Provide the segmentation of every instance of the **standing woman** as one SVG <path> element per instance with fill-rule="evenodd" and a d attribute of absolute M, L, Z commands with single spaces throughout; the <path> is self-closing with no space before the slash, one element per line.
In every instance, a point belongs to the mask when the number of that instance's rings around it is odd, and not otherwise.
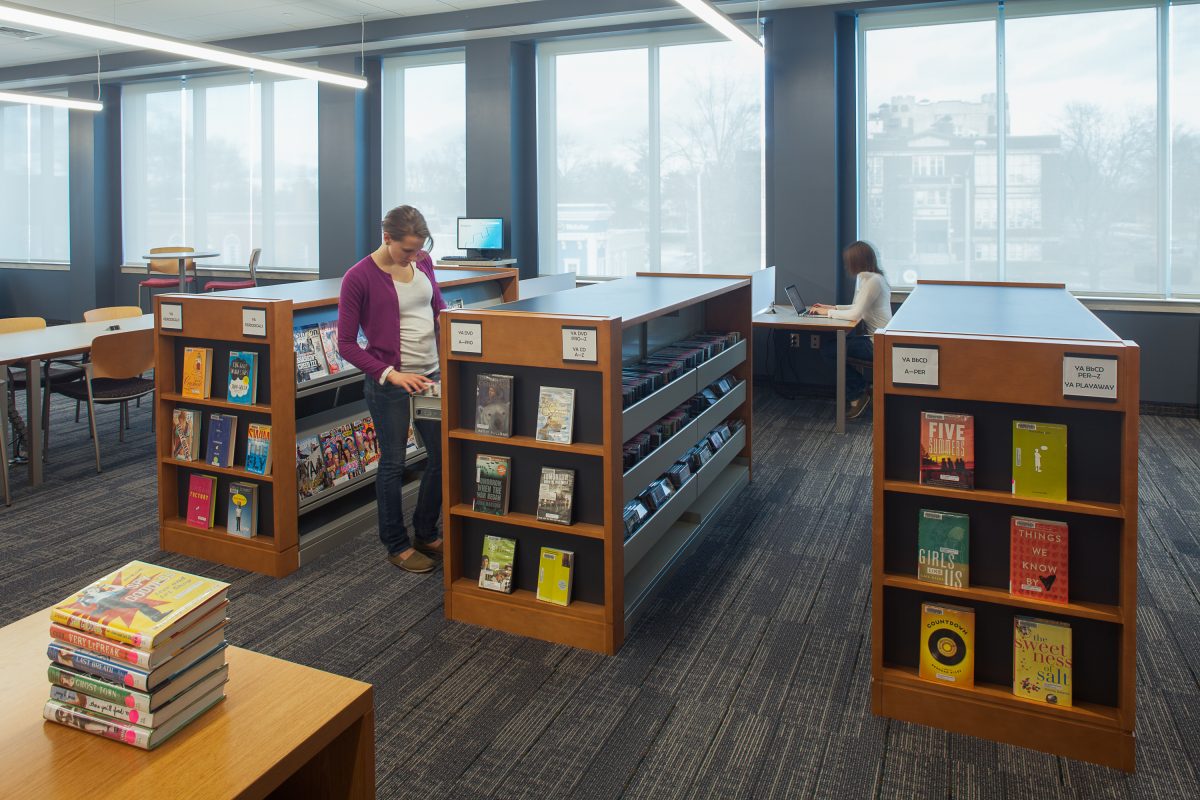
<path fill-rule="evenodd" d="M 873 362 L 873 335 L 878 328 L 883 327 L 891 320 L 891 290 L 885 276 L 879 268 L 877 255 L 873 247 L 865 241 L 856 241 L 843 250 L 842 256 L 844 268 L 849 276 L 855 279 L 855 291 L 852 303 L 848 305 L 815 304 L 809 311 L 814 314 L 848 320 L 861 320 L 866 335 L 849 335 L 846 340 L 846 358 Z M 866 380 L 858 370 L 847 363 L 845 383 L 847 396 L 851 398 L 848 416 L 852 419 L 861 416 L 869 405 L 871 397 Z M 822 355 L 831 362 L 836 360 L 836 344 L 827 338 L 821 349 Z"/>
<path fill-rule="evenodd" d="M 382 222 L 383 244 L 351 268 L 343 279 L 339 300 L 338 348 L 342 357 L 365 373 L 365 398 L 375 426 L 380 455 L 376 484 L 379 534 L 391 563 L 407 572 L 424 573 L 434 570 L 442 556 L 442 541 L 436 529 L 442 500 L 440 422 L 420 419 L 414 422 L 428 455 L 413 520 L 414 536 L 411 541 L 404 520 L 401 495 L 410 417 L 409 396 L 439 380 L 438 317 L 445 305 L 426 246 L 433 243 L 424 216 L 412 206 L 400 206 L 389 211 Z M 360 326 L 368 343 L 364 349 L 356 340 Z"/>

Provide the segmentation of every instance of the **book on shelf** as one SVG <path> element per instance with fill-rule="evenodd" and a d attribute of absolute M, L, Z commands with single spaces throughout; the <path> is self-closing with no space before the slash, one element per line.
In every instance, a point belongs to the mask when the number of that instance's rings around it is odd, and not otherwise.
<path fill-rule="evenodd" d="M 512 400 L 513 376 L 497 374 L 480 374 L 477 379 L 475 428 L 476 433 L 506 437 L 512 436 Z"/>
<path fill-rule="evenodd" d="M 476 478 L 475 495 L 472 506 L 473 510 L 478 512 L 499 515 L 507 514 L 509 509 L 509 491 L 511 472 L 511 458 L 504 456 L 477 454 L 476 459 Z"/>
<path fill-rule="evenodd" d="M 566 525 L 570 525 L 572 518 L 573 492 L 576 471 L 569 469 L 543 467 L 540 478 L 536 514 L 538 520 Z"/>
<path fill-rule="evenodd" d="M 492 535 L 484 536 L 481 568 L 479 578 L 479 587 L 511 594 L 513 587 L 513 575 L 515 559 L 516 540 Z"/>
<path fill-rule="evenodd" d="M 344 373 L 354 369 L 352 365 L 341 357 L 337 345 L 338 329 L 337 320 L 319 322 L 320 339 L 329 375 Z"/>
<path fill-rule="evenodd" d="M 535 439 L 539 441 L 567 444 L 572 443 L 574 395 L 576 391 L 572 388 L 561 388 L 542 386 L 539 391 L 539 398 Z"/>
<path fill-rule="evenodd" d="M 183 353 L 183 364 L 180 394 L 185 397 L 209 399 L 211 391 L 211 385 L 213 352 L 212 348 L 186 346 Z"/>
<path fill-rule="evenodd" d="M 921 411 L 919 484 L 936 485 L 967 489 L 974 489 L 974 423 L 972 415 Z"/>
<path fill-rule="evenodd" d="M 215 676 L 220 676 L 222 684 L 228 671 L 224 659 L 224 650 L 218 650 L 207 659 L 160 685 L 154 691 L 141 691 L 116 683 L 55 663 L 50 664 L 47 673 L 53 691 L 55 687 L 84 694 L 93 699 L 111 703 L 127 710 L 145 714 L 155 712 L 193 688 L 202 681 L 206 681 Z"/>
<path fill-rule="evenodd" d="M 573 566 L 574 552 L 548 547 L 542 547 L 540 551 L 536 599 L 561 606 L 569 606 L 573 577 Z"/>
<path fill-rule="evenodd" d="M 228 402 L 247 405 L 257 403 L 258 373 L 258 353 L 251 351 L 231 351 L 229 355 L 227 397 Z"/>
<path fill-rule="evenodd" d="M 77 648 L 60 642 L 52 641 L 47 648 L 47 654 L 53 666 L 64 667 L 74 672 L 140 692 L 154 694 L 175 681 L 186 679 L 191 670 L 209 672 L 225 664 L 225 650 L 227 643 L 223 641 L 211 652 L 202 652 L 197 648 L 188 648 L 156 669 L 148 671 L 95 653 L 82 648 Z"/>
<path fill-rule="evenodd" d="M 1013 638 L 1013 691 L 1016 696 L 1042 703 L 1067 707 L 1072 705 L 1072 629 L 1067 623 L 1015 615 Z"/>
<path fill-rule="evenodd" d="M 1009 590 L 1010 594 L 1064 604 L 1069 601 L 1068 564 L 1069 559 L 1068 524 L 1013 515 L 1010 522 L 1010 571 Z"/>
<path fill-rule="evenodd" d="M 328 376 L 329 374 L 319 329 L 316 324 L 296 325 L 293 331 L 293 341 L 296 364 L 296 382 L 300 384 Z"/>
<path fill-rule="evenodd" d="M 259 502 L 258 487 L 256 483 L 235 481 L 229 484 L 229 500 L 227 510 L 226 530 L 229 534 L 246 538 L 253 538 L 257 533 Z"/>
<path fill-rule="evenodd" d="M 1023 421 L 1013 421 L 1012 495 L 1016 496 L 1061 501 L 1067 501 L 1067 426 L 1061 424 Z"/>
<path fill-rule="evenodd" d="M 918 561 L 917 576 L 919 580 L 954 588 L 965 588 L 969 586 L 969 516 L 964 514 L 924 509 L 920 509 L 918 519 Z"/>
<path fill-rule="evenodd" d="M 199 412 L 191 409 L 175 408 L 172 412 L 171 458 L 182 461 L 194 461 L 200 458 L 199 450 L 201 421 Z"/>
<path fill-rule="evenodd" d="M 156 748 L 197 717 L 224 699 L 224 689 L 222 685 L 211 691 L 167 722 L 156 728 L 149 728 L 120 721 L 77 706 L 65 704 L 53 699 L 48 700 L 44 708 L 44 719 L 148 750 Z"/>
<path fill-rule="evenodd" d="M 228 601 L 225 601 L 171 636 L 159 641 L 152 649 L 144 648 L 118 642 L 98 634 L 85 632 L 52 621 L 50 628 L 51 639 L 143 670 L 152 671 L 197 642 L 204 653 L 216 648 L 224 638 L 224 631 L 227 620 Z"/>
<path fill-rule="evenodd" d="M 189 526 L 205 529 L 213 528 L 213 517 L 215 512 L 217 477 L 193 472 L 189 477 L 188 494 L 185 521 Z"/>
<path fill-rule="evenodd" d="M 296 465 L 298 494 L 300 499 L 314 496 L 326 487 L 326 476 L 319 436 L 311 435 L 300 439 L 297 443 Z"/>
<path fill-rule="evenodd" d="M 975 615 L 972 609 L 957 606 L 922 602 L 919 665 L 919 677 L 926 680 L 966 687 L 974 686 L 974 629 Z"/>
<path fill-rule="evenodd" d="M 237 427 L 237 415 L 218 413 L 209 414 L 208 433 L 205 456 L 205 462 L 210 465 L 228 468 L 233 466 Z"/>
<path fill-rule="evenodd" d="M 246 459 L 245 467 L 247 472 L 263 475 L 270 475 L 272 462 L 271 433 L 271 425 L 259 423 L 249 423 L 247 434 Z"/>
<path fill-rule="evenodd" d="M 196 702 L 222 686 L 228 681 L 228 666 L 224 665 L 182 690 L 178 696 L 154 709 L 137 707 L 151 696 L 145 693 L 127 692 L 122 699 L 108 699 L 112 692 L 101 689 L 101 694 L 92 694 L 87 691 L 94 688 L 94 683 L 85 680 L 71 681 L 79 687 L 74 689 L 52 684 L 50 698 L 63 705 L 72 706 L 115 720 L 148 728 L 162 727 Z M 135 703 L 129 706 L 126 702 Z"/>

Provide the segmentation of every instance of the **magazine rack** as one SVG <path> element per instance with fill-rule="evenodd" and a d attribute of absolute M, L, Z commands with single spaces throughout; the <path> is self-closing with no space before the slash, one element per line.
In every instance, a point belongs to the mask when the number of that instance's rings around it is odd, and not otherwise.
<path fill-rule="evenodd" d="M 875 334 L 874 390 L 873 647 L 872 706 L 876 714 L 1133 771 L 1134 761 L 1139 375 L 1139 347 L 1116 336 L 1060 285 L 920 282 L 888 326 Z M 1013 618 L 1017 615 L 1067 622 L 1072 627 L 1073 707 L 1063 707 L 1021 699 L 1013 694 Z M 1067 522 L 1069 603 L 1060 604 L 1008 594 L 1010 518 L 1015 515 Z M 921 604 L 926 600 L 975 609 L 975 686 L 969 689 L 918 678 Z M 1015 497 L 1011 492 L 1013 420 L 1059 423 L 1067 426 L 1067 501 Z M 975 490 L 923 485 L 918 480 L 921 411 L 964 413 L 974 415 Z M 918 514 L 923 508 L 970 515 L 970 586 L 955 589 L 917 580 Z M 1079 364 L 1078 358 L 1116 370 L 1114 397 L 1084 397 L 1063 376 Z M 914 354 L 936 358 L 936 368 L 916 375 L 901 359 Z"/>

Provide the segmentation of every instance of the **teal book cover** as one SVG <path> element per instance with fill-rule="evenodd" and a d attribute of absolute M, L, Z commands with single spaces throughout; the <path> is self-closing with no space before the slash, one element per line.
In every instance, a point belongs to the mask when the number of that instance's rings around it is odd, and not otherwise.
<path fill-rule="evenodd" d="M 922 509 L 919 513 L 918 546 L 918 569 L 917 576 L 919 580 L 954 588 L 965 588 L 969 586 L 969 516 L 959 513 Z"/>
<path fill-rule="evenodd" d="M 258 357 L 257 353 L 248 351 L 231 351 L 229 357 L 227 401 L 233 403 L 249 405 L 256 403 Z"/>

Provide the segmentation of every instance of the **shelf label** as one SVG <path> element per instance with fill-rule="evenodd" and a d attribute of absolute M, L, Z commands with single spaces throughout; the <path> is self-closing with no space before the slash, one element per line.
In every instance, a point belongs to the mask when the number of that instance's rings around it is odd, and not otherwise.
<path fill-rule="evenodd" d="M 248 337 L 265 338 L 267 335 L 266 324 L 266 308 L 243 307 L 242 316 L 243 335 Z"/>
<path fill-rule="evenodd" d="M 453 320 L 451 324 L 451 352 L 455 354 L 468 355 L 482 355 L 482 321 L 465 321 Z"/>
<path fill-rule="evenodd" d="M 1066 353 L 1063 357 L 1063 397 L 1068 398 L 1117 401 L 1118 362 L 1116 357 L 1087 354 L 1076 354 Z"/>
<path fill-rule="evenodd" d="M 160 303 L 160 327 L 165 330 L 183 330 L 183 323 L 182 304 L 172 303 Z"/>
<path fill-rule="evenodd" d="M 571 327 L 563 326 L 562 331 L 562 357 L 564 362 L 588 363 L 593 364 L 598 363 L 597 346 L 598 333 L 596 327 Z"/>
<path fill-rule="evenodd" d="M 906 346 L 892 345 L 892 384 L 899 386 L 916 386 L 937 388 L 939 384 L 939 351 L 937 346 Z"/>

